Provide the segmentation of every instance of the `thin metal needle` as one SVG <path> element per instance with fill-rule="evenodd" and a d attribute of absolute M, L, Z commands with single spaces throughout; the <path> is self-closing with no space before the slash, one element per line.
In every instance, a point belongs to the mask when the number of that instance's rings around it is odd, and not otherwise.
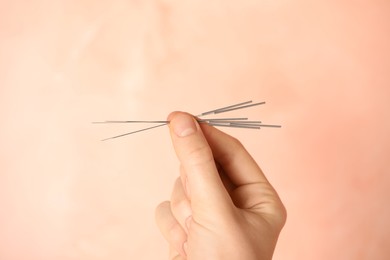
<path fill-rule="evenodd" d="M 259 126 L 264 127 L 278 128 L 281 128 L 283 126 L 279 125 L 267 125 L 263 124 Z"/>
<path fill-rule="evenodd" d="M 167 125 L 165 122 L 164 124 L 162 124 L 155 126 L 142 129 L 136 131 L 130 132 L 123 134 L 111 137 L 104 139 L 100 140 L 102 141 L 105 141 L 111 139 L 113 139 L 121 137 L 128 135 L 129 135 L 140 132 L 155 128 Z"/>
<path fill-rule="evenodd" d="M 206 123 L 212 126 L 225 127 L 245 128 L 252 129 L 259 129 L 262 127 L 275 127 L 280 128 L 280 125 L 271 125 L 261 124 L 261 121 L 248 121 L 248 118 L 220 118 L 208 119 L 198 118 L 205 115 L 222 113 L 240 109 L 242 109 L 265 104 L 265 102 L 261 102 L 252 104 L 251 105 L 252 101 L 248 101 L 240 103 L 202 113 L 195 117 L 199 123 Z M 91 122 L 95 124 L 114 123 L 163 123 L 158 125 L 141 129 L 123 134 L 107 138 L 101 141 L 104 141 L 121 137 L 163 126 L 169 124 L 169 121 L 158 120 L 156 121 L 146 121 L 142 120 L 132 121 L 117 121 L 109 120 L 111 121 L 95 122 Z"/>
<path fill-rule="evenodd" d="M 108 121 L 94 122 L 91 123 L 95 124 L 101 124 L 120 123 L 168 123 L 170 122 L 165 120 L 153 121 L 138 120 L 136 121 L 128 121 L 106 120 Z M 235 121 L 246 120 L 249 118 L 216 118 L 214 119 L 197 119 L 198 122 L 219 121 Z"/>
<path fill-rule="evenodd" d="M 240 121 L 244 121 L 249 119 L 247 118 L 221 118 L 205 119 L 201 118 L 196 120 L 199 122 L 213 122 L 211 121 L 216 122 L 227 121 L 231 122 L 229 121 L 236 121 L 234 122 Z"/>
<path fill-rule="evenodd" d="M 227 109 L 240 106 L 245 105 L 253 102 L 251 101 L 248 101 L 240 103 L 233 105 L 232 105 L 225 107 L 216 109 L 201 113 L 201 114 L 196 117 L 199 117 L 210 114 L 215 114 L 216 111 L 224 110 Z"/>
<path fill-rule="evenodd" d="M 253 121 L 249 122 L 241 121 L 237 122 L 227 121 L 212 121 L 210 122 L 206 122 L 207 124 L 212 125 L 217 125 L 215 124 L 224 125 L 230 125 L 234 126 L 238 125 L 243 126 L 261 126 L 261 122 L 259 121 Z"/>
<path fill-rule="evenodd" d="M 253 129 L 260 129 L 260 126 L 243 125 L 239 125 L 225 124 L 214 123 L 210 123 L 211 126 L 226 127 L 242 128 Z"/>
<path fill-rule="evenodd" d="M 139 121 L 114 121 L 94 122 L 91 123 L 163 123 L 161 124 L 156 126 L 145 128 L 138 130 L 119 135 L 111 137 L 102 140 L 100 141 L 104 141 L 121 137 L 128 135 L 129 135 L 144 131 L 163 126 L 168 124 L 170 122 L 168 121 L 143 121 L 137 120 Z M 223 122 L 223 120 L 237 120 L 236 122 L 240 120 L 247 120 L 247 118 L 219 118 L 215 119 L 198 119 L 197 121 L 200 123 L 207 123 L 209 124 L 214 121 L 219 122 L 219 121 Z"/>
<path fill-rule="evenodd" d="M 104 124 L 108 123 L 106 124 L 113 123 L 169 123 L 169 121 L 163 120 L 161 121 L 110 121 L 94 122 L 91 123 L 95 124 Z"/>
<path fill-rule="evenodd" d="M 226 112 L 240 109 L 256 106 L 265 104 L 267 102 L 261 102 L 257 103 L 248 105 L 240 106 L 241 107 L 236 107 L 220 110 L 214 111 L 215 114 L 223 113 Z"/>
<path fill-rule="evenodd" d="M 242 127 L 247 126 L 252 126 L 259 127 L 262 125 L 260 124 L 255 124 L 257 123 L 251 124 L 236 123 L 229 123 L 229 125 L 234 126 L 244 126 Z"/>
<path fill-rule="evenodd" d="M 281 126 L 279 125 L 274 125 L 256 124 L 251 124 L 239 123 L 235 123 L 231 122 L 233 123 L 211 123 L 208 125 L 223 127 L 231 127 L 242 128 L 257 129 L 261 129 L 261 127 L 268 127 L 277 128 L 281 128 Z"/>

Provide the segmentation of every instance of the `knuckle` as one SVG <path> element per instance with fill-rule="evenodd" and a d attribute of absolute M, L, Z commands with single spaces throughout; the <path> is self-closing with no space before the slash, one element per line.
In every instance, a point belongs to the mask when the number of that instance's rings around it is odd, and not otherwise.
<path fill-rule="evenodd" d="M 170 204 L 172 212 L 176 212 L 186 208 L 187 207 L 187 203 L 185 199 L 183 198 L 175 198 L 174 200 L 173 198 Z"/>
<path fill-rule="evenodd" d="M 176 199 L 172 199 L 171 203 L 171 207 L 172 211 L 174 211 L 180 208 L 182 208 L 186 205 L 185 204 L 183 199 L 175 198 Z"/>
<path fill-rule="evenodd" d="M 246 151 L 246 150 L 243 144 L 237 139 L 233 137 L 230 138 L 229 143 L 230 148 L 229 151 L 224 151 L 220 156 L 220 160 L 223 161 L 224 164 L 228 165 L 234 161 L 233 158 L 238 155 L 236 154 L 241 154 Z M 234 153 L 231 153 L 231 151 L 234 151 Z"/>
<path fill-rule="evenodd" d="M 231 141 L 232 145 L 232 149 L 238 152 L 242 152 L 246 150 L 246 149 L 242 143 L 241 142 L 241 141 L 233 137 L 232 137 Z"/>
<path fill-rule="evenodd" d="M 287 218 L 287 211 L 285 207 L 281 201 L 280 200 L 276 200 L 270 207 L 269 212 L 272 217 L 272 222 L 274 223 L 275 227 L 279 229 L 280 230 L 283 228 L 286 222 Z"/>
<path fill-rule="evenodd" d="M 280 202 L 278 213 L 277 217 L 278 215 L 277 221 L 280 229 L 282 229 L 284 226 L 287 220 L 287 211 L 284 205 Z"/>
<path fill-rule="evenodd" d="M 233 147 L 238 148 L 242 148 L 244 147 L 240 140 L 236 139 L 238 138 L 232 137 L 231 138 L 231 142 L 233 146 Z"/>

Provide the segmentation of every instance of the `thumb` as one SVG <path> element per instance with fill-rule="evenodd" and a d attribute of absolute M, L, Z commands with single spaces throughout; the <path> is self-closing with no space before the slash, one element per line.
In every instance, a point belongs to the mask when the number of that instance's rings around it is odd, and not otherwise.
<path fill-rule="evenodd" d="M 181 164 L 183 176 L 187 183 L 183 185 L 187 188 L 193 214 L 193 219 L 202 218 L 219 217 L 224 215 L 233 208 L 233 203 L 220 178 L 211 149 L 198 123 L 192 115 L 181 112 L 172 112 L 169 116 L 171 137 L 176 154 Z"/>

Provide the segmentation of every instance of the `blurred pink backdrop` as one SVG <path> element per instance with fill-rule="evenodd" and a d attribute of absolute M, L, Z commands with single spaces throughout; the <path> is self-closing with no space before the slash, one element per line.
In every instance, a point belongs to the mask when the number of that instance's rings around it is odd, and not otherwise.
<path fill-rule="evenodd" d="M 390 259 L 390 161 L 390 1 L 368 1 L 214 1 L 122 0 L 100 1 L 50 0 L 22 1 L 0 0 L 0 260 L 50 260 L 167 259 L 167 246 L 154 223 L 154 208 L 159 202 L 169 198 L 174 179 L 178 176 L 178 164 L 172 150 L 167 129 L 161 128 L 106 142 L 99 142 L 103 138 L 137 129 L 128 125 L 91 125 L 91 121 L 140 119 L 163 120 L 172 110 L 182 110 L 194 113 L 248 100 L 267 101 L 267 105 L 237 112 L 250 118 L 283 125 L 281 129 L 244 130 L 224 129 L 242 141 L 253 155 L 279 193 L 288 210 L 288 221 L 281 235 L 274 259 L 284 260 L 375 259 Z"/>

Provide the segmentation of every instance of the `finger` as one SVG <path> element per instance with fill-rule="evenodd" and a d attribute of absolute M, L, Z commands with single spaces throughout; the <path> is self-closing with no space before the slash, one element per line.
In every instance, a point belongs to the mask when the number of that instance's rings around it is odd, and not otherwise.
<path fill-rule="evenodd" d="M 239 141 L 214 127 L 204 124 L 202 124 L 203 133 L 209 144 L 215 159 L 219 163 L 234 185 L 239 186 L 254 183 L 262 182 L 269 183 L 262 171 L 256 162 Z"/>
<path fill-rule="evenodd" d="M 183 229 L 187 232 L 188 232 L 187 226 L 186 225 L 186 221 L 192 214 L 190 203 L 187 198 L 186 196 L 183 188 L 181 179 L 177 178 L 175 182 L 174 188 L 171 197 L 171 210 L 175 218 L 180 224 Z"/>
<path fill-rule="evenodd" d="M 178 158 L 184 169 L 188 183 L 187 187 L 189 191 L 192 210 L 195 220 L 198 214 L 207 214 L 210 216 L 212 212 L 224 215 L 232 209 L 232 203 L 230 197 L 225 189 L 217 171 L 212 152 L 197 122 L 194 117 L 186 113 L 178 112 L 174 112 L 167 118 L 170 122 L 170 131 L 173 144 Z"/>
<path fill-rule="evenodd" d="M 204 124 L 202 127 L 203 132 L 211 147 L 215 160 L 219 163 L 230 180 L 236 186 L 232 194 L 235 205 L 240 208 L 251 209 L 263 213 L 275 216 L 280 216 L 281 222 L 285 220 L 285 209 L 276 191 L 268 181 L 256 162 L 243 146 L 238 140 L 209 125 Z"/>
<path fill-rule="evenodd" d="M 216 165 L 221 179 L 223 183 L 225 188 L 228 192 L 230 194 L 236 187 L 232 182 L 218 162 L 216 162 Z"/>
<path fill-rule="evenodd" d="M 224 172 L 222 168 L 219 164 L 220 163 L 216 163 L 216 167 L 219 174 L 221 180 L 225 188 L 229 194 L 233 191 L 236 187 L 231 181 L 227 175 Z M 180 178 L 182 183 L 182 187 L 186 196 L 187 200 L 191 199 L 190 198 L 189 190 L 188 186 L 188 182 L 186 176 L 185 170 L 183 166 L 181 164 L 180 167 Z"/>
<path fill-rule="evenodd" d="M 155 215 L 157 224 L 160 230 L 164 237 L 173 248 L 182 255 L 185 256 L 185 252 L 184 251 L 183 246 L 187 239 L 187 235 L 181 226 L 174 217 L 171 210 L 170 202 L 167 201 L 160 204 L 156 209 Z"/>

